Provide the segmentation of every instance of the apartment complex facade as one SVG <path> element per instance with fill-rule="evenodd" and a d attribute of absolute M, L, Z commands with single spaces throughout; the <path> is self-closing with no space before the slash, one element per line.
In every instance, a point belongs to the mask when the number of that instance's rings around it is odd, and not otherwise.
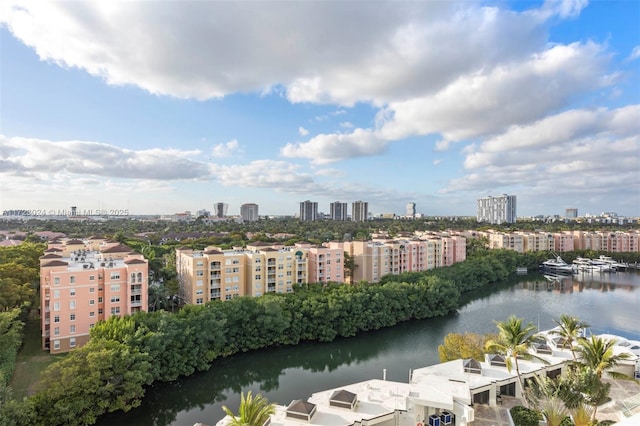
<path fill-rule="evenodd" d="M 477 200 L 477 221 L 491 224 L 516 223 L 516 196 L 504 194 L 496 197 L 491 196 L 483 198 Z"/>
<path fill-rule="evenodd" d="M 193 250 L 187 247 L 176 249 L 176 265 L 182 301 L 188 304 L 202 304 L 214 300 L 230 300 L 236 297 L 247 296 L 257 297 L 269 293 L 290 293 L 295 284 L 312 283 L 345 283 L 361 281 L 378 282 L 383 275 L 415 271 L 423 271 L 460 262 L 466 259 L 466 240 L 463 236 L 433 233 L 407 239 L 392 239 L 371 241 L 329 242 L 319 246 L 303 242 L 290 246 L 279 244 L 257 242 L 249 244 L 245 247 L 228 250 L 211 247 L 201 250 Z M 345 269 L 345 253 L 353 257 L 356 265 L 350 276 Z"/>
<path fill-rule="evenodd" d="M 213 300 L 228 300 L 243 296 L 260 296 L 267 293 L 287 293 L 292 291 L 293 285 L 308 282 L 308 250 L 298 247 L 287 247 L 258 242 L 249 245 L 245 248 L 227 250 L 211 247 L 198 251 L 183 247 L 176 250 L 176 266 L 180 288 L 180 298 L 184 303 L 200 305 Z"/>
<path fill-rule="evenodd" d="M 42 349 L 54 353 L 63 353 L 86 344 L 89 339 L 90 330 L 98 320 L 107 320 L 113 316 L 121 316 L 147 310 L 148 304 L 148 263 L 142 255 L 133 252 L 131 248 L 113 241 L 93 237 L 87 240 L 72 239 L 51 241 L 40 260 L 40 303 Z"/>
<path fill-rule="evenodd" d="M 625 232 L 619 231 L 612 232 L 602 231 L 565 231 L 552 233 L 546 232 L 525 232 L 521 231 L 511 232 L 492 231 L 478 231 L 464 234 L 468 237 L 484 237 L 488 240 L 490 249 L 510 249 L 520 253 L 542 251 L 568 252 L 578 250 L 586 250 L 603 251 L 616 253 L 640 251 L 640 231 L 629 231 Z"/>

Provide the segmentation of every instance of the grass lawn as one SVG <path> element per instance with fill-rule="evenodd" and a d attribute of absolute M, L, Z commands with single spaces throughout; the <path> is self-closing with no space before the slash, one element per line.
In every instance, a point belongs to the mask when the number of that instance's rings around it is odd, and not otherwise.
<path fill-rule="evenodd" d="M 13 399 L 20 400 L 25 396 L 32 395 L 35 391 L 35 386 L 39 380 L 41 372 L 49 365 L 65 355 L 51 355 L 41 349 L 41 339 L 39 318 L 29 318 L 25 325 L 24 332 L 24 339 L 23 344 L 17 355 L 15 372 L 9 385 L 13 388 Z"/>

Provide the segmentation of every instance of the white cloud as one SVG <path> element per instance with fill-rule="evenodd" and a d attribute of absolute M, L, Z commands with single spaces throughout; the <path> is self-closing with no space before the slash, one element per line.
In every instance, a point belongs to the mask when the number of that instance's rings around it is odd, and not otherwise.
<path fill-rule="evenodd" d="M 566 111 L 525 126 L 513 126 L 503 133 L 466 149 L 465 167 L 469 172 L 464 176 L 450 181 L 442 193 L 472 192 L 478 193 L 488 188 L 499 191 L 525 193 L 528 199 L 547 199 L 549 203 L 563 203 L 562 197 L 595 197 L 604 203 L 609 202 L 616 206 L 629 205 L 640 202 L 640 182 L 637 178 L 640 153 L 640 105 L 631 105 L 615 109 L 577 110 Z"/>
<path fill-rule="evenodd" d="M 441 159 L 435 159 L 437 160 L 433 160 L 432 164 L 435 166 L 439 165 L 442 161 Z"/>
<path fill-rule="evenodd" d="M 381 153 L 386 147 L 386 141 L 377 138 L 375 134 L 369 130 L 357 128 L 351 134 L 319 134 L 306 143 L 288 144 L 282 148 L 280 153 L 285 157 L 296 158 L 306 158 L 310 160 L 315 164 L 324 164 L 354 157 L 369 156 L 375 155 Z"/>
<path fill-rule="evenodd" d="M 340 127 L 348 129 L 353 128 L 354 126 L 351 122 L 347 121 L 340 123 Z"/>
<path fill-rule="evenodd" d="M 152 149 L 135 151 L 97 142 L 85 141 L 64 141 L 56 142 L 34 138 L 8 137 L 0 135 L 0 161 L 2 165 L 2 174 L 24 176 L 43 176 L 54 175 L 64 172 L 76 175 L 105 176 L 117 178 L 151 179 L 156 180 L 197 179 L 207 178 L 210 172 L 208 165 L 189 159 L 201 153 L 197 150 L 186 151 L 175 149 Z"/>
<path fill-rule="evenodd" d="M 287 157 L 307 158 L 319 164 L 342 160 L 354 157 L 380 154 L 390 142 L 417 135 L 439 134 L 443 137 L 436 145 L 436 150 L 445 150 L 452 142 L 496 134 L 515 124 L 525 124 L 543 117 L 550 111 L 565 107 L 577 94 L 610 84 L 608 76 L 603 77 L 605 65 L 608 59 L 602 52 L 602 46 L 592 43 L 568 45 L 555 45 L 542 52 L 533 54 L 524 61 L 501 65 L 462 76 L 433 94 L 399 102 L 393 102 L 379 112 L 374 129 L 356 129 L 349 134 L 321 134 L 304 143 L 289 144 L 281 150 L 281 154 Z"/>
<path fill-rule="evenodd" d="M 634 60 L 640 58 L 640 45 L 636 46 L 635 46 L 628 58 L 628 60 Z"/>
<path fill-rule="evenodd" d="M 234 139 L 229 141 L 225 143 L 215 145 L 212 150 L 211 155 L 215 158 L 222 158 L 231 156 L 235 153 L 240 151 L 240 147 L 238 141 Z"/>
<path fill-rule="evenodd" d="M 309 131 L 303 127 L 301 125 L 298 130 L 298 131 L 301 136 L 305 136 L 309 134 Z"/>
<path fill-rule="evenodd" d="M 34 49 L 41 59 L 84 70 L 114 85 L 135 85 L 152 93 L 186 98 L 207 99 L 238 92 L 270 93 L 278 87 L 284 87 L 291 102 L 329 102 L 346 106 L 366 100 L 380 105 L 430 93 L 448 84 L 459 76 L 515 60 L 543 47 L 546 40 L 546 21 L 551 15 L 572 16 L 580 10 L 582 2 L 556 2 L 539 10 L 516 12 L 495 7 L 484 7 L 478 2 L 302 2 L 294 4 L 287 2 L 50 2 L 10 0 L 4 3 L 0 19 L 15 36 Z"/>

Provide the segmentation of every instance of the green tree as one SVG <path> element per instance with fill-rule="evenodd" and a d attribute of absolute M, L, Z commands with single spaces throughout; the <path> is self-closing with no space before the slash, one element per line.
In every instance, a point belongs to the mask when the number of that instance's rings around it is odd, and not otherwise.
<path fill-rule="evenodd" d="M 608 371 L 618 365 L 622 361 L 630 358 L 629 353 L 623 353 L 615 354 L 613 350 L 615 344 L 615 340 L 606 339 L 593 335 L 589 338 L 578 338 L 578 344 L 577 351 L 579 355 L 579 362 L 588 368 L 592 369 L 596 374 L 600 380 L 605 370 L 614 378 L 627 379 L 631 377 L 618 372 Z"/>
<path fill-rule="evenodd" d="M 223 411 L 231 418 L 230 426 L 262 426 L 271 415 L 275 413 L 275 404 L 269 404 L 267 399 L 260 394 L 253 398 L 251 391 L 249 391 L 245 397 L 244 391 L 241 395 L 241 400 L 237 416 L 226 406 L 222 407 Z"/>
<path fill-rule="evenodd" d="M 575 349 L 573 343 L 577 341 L 579 337 L 581 337 L 584 330 L 590 326 L 588 323 L 581 321 L 576 317 L 566 314 L 562 314 L 559 321 L 555 320 L 553 321 L 558 325 L 558 329 L 551 330 L 551 334 L 559 335 L 563 340 L 562 348 L 568 347 L 572 353 L 574 361 L 576 361 Z"/>
<path fill-rule="evenodd" d="M 522 394 L 524 395 L 524 388 L 518 362 L 519 359 L 529 360 L 536 359 L 548 365 L 547 361 L 531 353 L 530 350 L 535 343 L 542 339 L 536 334 L 537 328 L 530 322 L 524 325 L 522 319 L 512 315 L 505 321 L 496 323 L 499 332 L 497 339 L 491 339 L 486 343 L 485 347 L 489 352 L 502 354 L 506 357 L 506 368 L 510 373 L 514 365 Z"/>
<path fill-rule="evenodd" d="M 93 424 L 101 414 L 118 410 L 127 411 L 139 405 L 144 394 L 144 386 L 152 383 L 151 368 L 148 354 L 142 353 L 137 349 L 113 340 L 93 339 L 84 346 L 71 352 L 63 359 L 49 366 L 42 374 L 38 392 L 34 395 L 33 400 L 38 424 L 57 425 L 82 425 Z"/>
<path fill-rule="evenodd" d="M 439 357 L 441 362 L 445 362 L 458 359 L 465 359 L 472 358 L 479 361 L 484 361 L 484 348 L 487 341 L 496 337 L 494 336 L 483 336 L 473 333 L 468 332 L 463 334 L 455 333 L 450 333 L 444 337 L 443 344 L 438 346 Z"/>

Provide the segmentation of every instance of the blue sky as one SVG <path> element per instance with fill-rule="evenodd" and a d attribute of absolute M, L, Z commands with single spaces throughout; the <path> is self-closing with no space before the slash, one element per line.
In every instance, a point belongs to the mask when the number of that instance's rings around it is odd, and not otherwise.
<path fill-rule="evenodd" d="M 0 8 L 0 209 L 59 210 L 76 204 L 81 210 L 127 209 L 133 214 L 166 213 L 212 209 L 213 202 L 227 202 L 230 214 L 238 214 L 241 203 L 259 203 L 260 214 L 293 215 L 301 200 L 317 200 L 320 211 L 329 212 L 329 202 L 367 200 L 371 213 L 403 213 L 407 202 L 416 202 L 418 212 L 428 215 L 475 215 L 476 198 L 506 193 L 518 196 L 518 215 L 563 214 L 566 208 L 578 208 L 579 214 L 609 212 L 640 217 L 640 2 L 567 0 L 539 2 L 488 2 L 276 1 L 4 2 Z"/>

